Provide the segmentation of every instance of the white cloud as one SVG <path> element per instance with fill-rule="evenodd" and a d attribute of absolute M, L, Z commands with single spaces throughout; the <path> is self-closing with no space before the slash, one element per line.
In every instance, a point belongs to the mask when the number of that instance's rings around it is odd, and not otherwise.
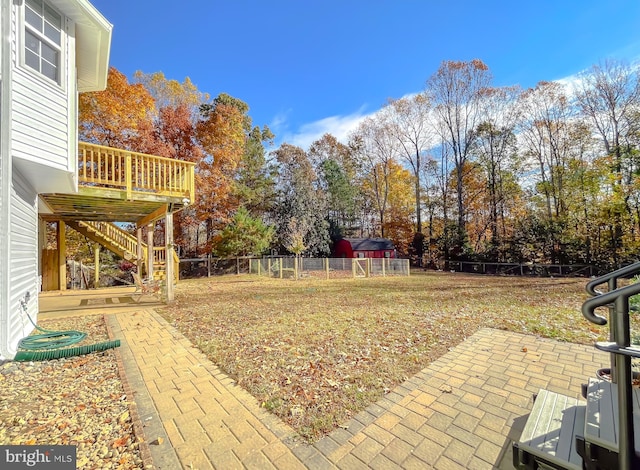
<path fill-rule="evenodd" d="M 285 142 L 302 148 L 307 150 L 313 142 L 321 138 L 324 134 L 328 133 L 332 135 L 341 142 L 346 143 L 350 132 L 356 129 L 360 122 L 370 115 L 363 112 L 364 107 L 351 114 L 342 116 L 331 116 L 309 123 L 301 125 L 296 131 L 285 131 L 282 135 L 281 142 Z M 279 116 L 277 122 L 282 127 L 286 127 L 284 116 Z"/>
<path fill-rule="evenodd" d="M 356 112 L 346 115 L 337 115 L 328 117 L 315 121 L 301 125 L 297 130 L 293 131 L 289 128 L 289 117 L 292 113 L 291 109 L 276 115 L 272 120 L 269 126 L 276 136 L 276 147 L 285 142 L 307 150 L 313 142 L 319 139 L 325 134 L 331 134 L 339 141 L 346 144 L 350 133 L 355 130 L 360 123 L 365 119 L 373 116 L 380 111 L 381 108 L 368 113 L 363 112 L 367 106 L 363 105 Z M 417 95 L 417 92 L 404 94 L 401 99 L 409 99 Z"/>

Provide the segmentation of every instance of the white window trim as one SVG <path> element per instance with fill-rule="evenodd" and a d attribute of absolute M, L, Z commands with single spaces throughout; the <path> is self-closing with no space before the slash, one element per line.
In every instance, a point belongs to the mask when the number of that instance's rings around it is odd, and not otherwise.
<path fill-rule="evenodd" d="M 42 0 L 46 5 L 61 16 L 61 37 L 58 81 L 51 79 L 39 71 L 26 64 L 25 52 L 26 42 L 25 32 L 28 27 L 25 16 L 26 2 L 22 1 L 19 15 L 18 36 L 20 40 L 18 46 L 19 67 L 24 70 L 37 79 L 48 86 L 54 86 L 62 91 L 66 91 L 66 86 L 67 72 L 66 68 L 67 60 L 67 39 L 69 24 L 69 19 L 56 8 L 50 4 L 47 0 Z M 42 38 L 42 34 L 37 33 L 38 38 Z M 48 39 L 44 38 L 49 43 Z"/>

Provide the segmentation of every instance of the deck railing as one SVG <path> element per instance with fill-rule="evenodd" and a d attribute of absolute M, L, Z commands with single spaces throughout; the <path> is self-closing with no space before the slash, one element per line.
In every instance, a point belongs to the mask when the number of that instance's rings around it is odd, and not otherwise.
<path fill-rule="evenodd" d="M 154 260 L 154 264 L 166 264 L 167 252 L 166 247 L 157 247 L 153 247 Z M 174 275 L 177 281 L 179 278 L 179 267 L 180 261 L 179 257 L 175 251 L 173 251 L 173 257 Z"/>
<path fill-rule="evenodd" d="M 109 222 L 93 221 L 86 221 L 81 223 L 93 228 L 96 231 L 102 234 L 107 239 L 116 243 L 133 257 L 136 257 L 137 253 L 137 238 L 113 224 Z M 142 248 L 143 250 L 143 255 L 146 259 L 146 245 L 143 244 Z"/>
<path fill-rule="evenodd" d="M 195 167 L 194 163 L 87 143 L 79 143 L 79 150 L 78 177 L 81 184 L 126 190 L 128 200 L 132 198 L 134 193 L 154 193 L 161 195 L 186 198 L 190 202 L 194 202 L 195 192 Z"/>

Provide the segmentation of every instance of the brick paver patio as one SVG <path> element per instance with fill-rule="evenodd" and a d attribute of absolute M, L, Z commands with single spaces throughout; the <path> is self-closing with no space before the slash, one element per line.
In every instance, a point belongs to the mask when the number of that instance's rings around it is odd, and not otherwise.
<path fill-rule="evenodd" d="M 543 388 L 579 398 L 581 384 L 609 359 L 591 346 L 576 345 L 491 329 L 481 330 L 333 432 L 312 445 L 299 442 L 293 430 L 260 407 L 256 400 L 222 372 L 151 308 L 142 308 L 133 312 L 108 314 L 107 321 L 114 336 L 122 340 L 120 351 L 129 384 L 134 393 L 141 422 L 156 467 L 194 469 L 303 469 L 410 469 L 414 468 L 457 469 L 511 468 L 510 445 L 520 434 L 532 405 L 532 394 Z"/>

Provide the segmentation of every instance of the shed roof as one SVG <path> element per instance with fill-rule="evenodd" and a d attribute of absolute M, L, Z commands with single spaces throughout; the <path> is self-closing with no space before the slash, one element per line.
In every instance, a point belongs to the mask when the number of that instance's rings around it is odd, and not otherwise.
<path fill-rule="evenodd" d="M 392 242 L 385 238 L 347 238 L 346 240 L 350 242 L 353 250 L 356 251 L 373 251 L 394 250 L 395 248 Z"/>

